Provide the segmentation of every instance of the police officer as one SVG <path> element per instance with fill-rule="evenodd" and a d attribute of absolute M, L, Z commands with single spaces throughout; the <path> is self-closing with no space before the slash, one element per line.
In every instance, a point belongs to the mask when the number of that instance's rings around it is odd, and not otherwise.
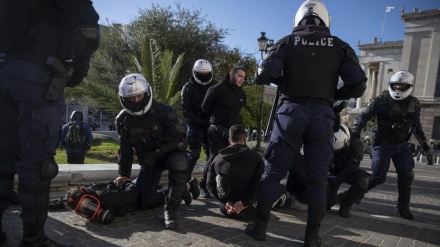
<path fill-rule="evenodd" d="M 201 149 L 203 146 L 208 161 L 209 155 L 208 131 L 209 123 L 209 118 L 202 110 L 201 106 L 209 86 L 210 87 L 218 83 L 213 78 L 213 71 L 211 63 L 204 59 L 199 59 L 194 64 L 192 72 L 193 74 L 189 81 L 183 86 L 181 93 L 181 104 L 184 116 L 187 122 L 187 133 L 190 151 L 193 153 L 190 158 L 188 182 L 193 199 L 197 199 L 200 195 L 200 191 L 197 179 L 195 177 L 191 177 L 192 172 L 200 156 Z"/>
<path fill-rule="evenodd" d="M 255 79 L 256 84 L 268 84 L 273 81 L 277 85 L 282 95 L 282 103 L 277 112 L 277 117 L 270 140 L 265 151 L 266 167 L 261 186 L 258 200 L 258 216 L 255 222 L 246 227 L 246 232 L 257 240 L 264 240 L 270 214 L 270 206 L 276 198 L 273 191 L 277 191 L 281 180 L 285 177 L 296 155 L 304 143 L 304 155 L 306 172 L 309 183 L 306 192 L 308 207 L 308 216 L 305 234 L 305 246 L 321 246 L 321 241 L 318 232 L 326 207 L 326 181 L 328 173 L 328 165 L 332 160 L 333 127 L 335 116 L 332 107 L 333 101 L 361 97 L 366 88 L 366 77 L 359 64 L 357 56 L 350 46 L 337 37 L 330 34 L 330 15 L 322 2 L 317 0 L 308 0 L 301 5 L 294 19 L 295 27 L 292 34 L 286 36 L 271 46 L 257 72 Z M 342 88 L 337 89 L 339 76 L 344 81 Z"/>
<path fill-rule="evenodd" d="M 373 173 L 369 183 L 369 190 L 385 182 L 390 163 L 391 159 L 396 169 L 398 190 L 398 213 L 402 218 L 413 220 L 414 216 L 411 211 L 409 206 L 411 193 L 411 188 L 414 177 L 413 169 L 415 164 L 408 141 L 412 133 L 416 137 L 422 148 L 425 153 L 429 151 L 429 147 L 426 142 L 426 138 L 420 122 L 420 113 L 421 105 L 418 99 L 410 95 L 414 86 L 414 76 L 410 73 L 406 71 L 399 71 L 392 76 L 389 82 L 389 94 L 377 96 L 372 101 L 355 120 L 353 127 L 353 135 L 359 137 L 362 129 L 372 117 L 377 117 L 377 133 L 373 143 L 374 148 L 371 167 Z"/>
<path fill-rule="evenodd" d="M 80 111 L 73 111 L 70 117 L 71 122 L 67 123 L 63 126 L 60 141 L 60 145 L 65 148 L 67 156 L 67 162 L 70 164 L 84 164 L 85 157 L 87 150 L 90 150 L 91 144 L 93 140 L 93 135 L 90 128 L 88 124 L 83 122 L 83 113 Z M 65 138 L 69 131 L 70 124 L 78 124 L 82 125 L 82 129 L 84 130 L 84 143 L 79 143 L 80 147 L 75 147 L 69 146 L 66 142 Z"/>
<path fill-rule="evenodd" d="M 339 205 L 340 203 L 339 213 L 342 217 L 349 218 L 351 217 L 350 209 L 356 200 L 363 198 L 368 189 L 369 175 L 368 173 L 359 167 L 364 155 L 364 146 L 362 141 L 358 138 L 350 135 L 350 129 L 344 124 L 339 124 L 339 130 L 334 135 L 333 151 L 334 157 L 333 161 L 330 165 L 329 169 L 330 175 L 328 179 L 329 192 L 327 200 L 327 209 L 330 210 L 333 205 L 337 202 L 337 193 L 341 184 L 346 183 L 351 184 L 350 188 L 339 195 L 340 199 Z"/>
<path fill-rule="evenodd" d="M 185 132 L 178 122 L 178 114 L 174 109 L 153 99 L 151 86 L 141 74 L 129 74 L 122 79 L 119 85 L 119 96 L 123 109 L 116 118 L 116 125 L 119 136 L 120 146 L 118 153 L 119 176 L 113 181 L 117 185 L 122 185 L 130 178 L 133 158 L 135 152 L 141 166 L 141 170 L 136 183 L 139 189 L 139 209 L 151 209 L 164 202 L 164 223 L 166 229 L 174 229 L 177 224 L 175 215 L 182 198 L 182 193 L 187 192 L 185 186 L 189 171 L 188 159 L 185 150 L 187 146 Z M 157 189 L 163 170 L 168 170 L 168 192 L 165 197 Z"/>
<path fill-rule="evenodd" d="M 199 183 L 201 190 L 202 197 L 206 198 L 210 197 L 210 194 L 206 187 L 206 182 L 208 167 L 211 162 L 219 152 L 222 149 L 228 146 L 229 129 L 232 125 L 241 124 L 240 112 L 246 103 L 246 94 L 242 87 L 245 80 L 245 69 L 240 66 L 234 66 L 225 77 L 222 83 L 219 83 L 209 88 L 205 97 L 202 103 L 202 110 L 209 118 L 210 125 L 208 131 L 208 136 L 210 157 L 203 172 L 203 177 Z"/>
<path fill-rule="evenodd" d="M 8 196 L 13 188 L 14 174 L 18 173 L 18 195 L 22 205 L 23 237 L 19 246 L 59 246 L 45 235 L 44 227 L 47 216 L 51 180 L 58 174 L 58 167 L 54 159 L 55 151 L 60 137 L 61 121 L 64 111 L 64 86 L 73 87 L 80 83 L 87 73 L 90 59 L 99 44 L 99 28 L 97 24 L 99 17 L 89 0 L 52 1 L 2 0 L 0 4 L 0 88 L 0 108 L 2 112 L 2 121 L 0 121 L 0 135 L 2 139 L 0 150 L 0 220 L 8 204 Z M 6 235 L 0 226 L 0 246 L 7 241 Z"/>

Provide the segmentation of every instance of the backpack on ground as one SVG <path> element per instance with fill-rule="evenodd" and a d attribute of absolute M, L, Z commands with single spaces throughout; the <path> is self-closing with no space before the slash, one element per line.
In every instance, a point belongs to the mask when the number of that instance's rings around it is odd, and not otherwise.
<path fill-rule="evenodd" d="M 84 128 L 82 122 L 76 123 L 78 122 L 71 122 L 73 123 L 69 123 L 69 125 L 67 133 L 65 137 L 65 145 L 63 145 L 67 148 L 83 148 L 85 147 L 86 137 Z"/>
<path fill-rule="evenodd" d="M 106 224 L 110 224 L 117 215 L 121 216 L 127 213 L 134 212 L 137 208 L 137 201 L 139 193 L 136 185 L 129 181 L 120 187 L 113 184 L 113 182 L 103 183 L 93 183 L 89 185 L 77 186 L 69 190 L 66 195 L 66 200 L 67 207 L 71 209 L 76 213 L 88 219 L 98 219 Z"/>

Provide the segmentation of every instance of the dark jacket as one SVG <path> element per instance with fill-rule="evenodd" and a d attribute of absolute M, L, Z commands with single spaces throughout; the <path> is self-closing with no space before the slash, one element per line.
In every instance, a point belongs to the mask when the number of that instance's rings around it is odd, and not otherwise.
<path fill-rule="evenodd" d="M 208 89 L 212 86 L 219 83 L 213 79 L 208 85 L 202 85 L 194 81 L 194 77 L 191 77 L 190 81 L 187 82 L 183 87 L 181 93 L 181 104 L 184 116 L 188 121 L 190 123 L 206 127 L 209 126 L 209 117 L 202 110 L 202 103 L 204 99 Z"/>
<path fill-rule="evenodd" d="M 362 141 L 358 137 L 351 136 L 350 141 L 349 147 L 346 147 L 336 151 L 334 151 L 334 159 L 331 165 L 329 170 L 332 175 L 334 175 L 337 183 L 341 184 L 346 181 L 359 169 L 360 163 L 362 161 L 364 153 L 364 146 Z"/>
<path fill-rule="evenodd" d="M 186 148 L 185 137 L 184 131 L 178 123 L 178 113 L 170 106 L 153 100 L 152 105 L 148 112 L 141 116 L 134 116 L 128 113 L 125 109 L 120 112 L 116 118 L 116 125 L 119 136 L 120 147 L 118 151 L 119 175 L 130 177 L 131 173 L 133 158 L 135 153 L 142 167 L 144 158 L 148 156 L 153 157 L 156 161 L 167 157 L 172 153 Z"/>
<path fill-rule="evenodd" d="M 373 146 L 390 143 L 399 143 L 408 141 L 413 133 L 419 143 L 426 142 L 426 137 L 420 122 L 420 117 L 421 105 L 419 100 L 411 95 L 402 100 L 393 100 L 390 95 L 386 94 L 375 97 L 355 120 L 352 129 L 353 135 L 358 136 L 371 118 L 376 117 L 377 125 L 377 133 L 374 139 Z"/>
<path fill-rule="evenodd" d="M 210 124 L 217 125 L 221 125 L 229 129 L 232 125 L 241 124 L 240 112 L 246 103 L 247 98 L 246 94 L 242 88 L 239 88 L 231 83 L 228 75 L 223 82 L 213 86 L 209 88 L 202 104 L 202 109 L 205 114 L 210 117 Z"/>
<path fill-rule="evenodd" d="M 90 147 L 93 140 L 93 135 L 91 130 L 88 124 L 78 120 L 77 120 L 70 122 L 63 125 L 62 132 L 60 140 L 60 146 L 64 147 L 66 151 L 66 153 L 81 153 L 85 152 L 87 148 L 85 147 Z M 86 143 L 83 148 L 71 148 L 65 147 L 65 144 L 65 138 L 68 132 L 69 127 L 72 122 L 81 123 L 83 127 L 85 135 L 85 143 Z"/>
<path fill-rule="evenodd" d="M 227 175 L 231 189 L 231 193 L 225 199 L 219 199 L 223 203 L 230 202 L 234 203 L 237 201 L 241 200 L 244 206 L 250 206 L 255 202 L 259 191 L 261 177 L 264 171 L 264 161 L 258 153 L 249 149 L 245 144 L 235 144 L 220 150 L 219 154 L 215 157 L 208 171 L 207 180 L 206 184 L 209 191 L 218 199 L 218 197 L 216 185 L 216 176 L 219 174 L 227 174 Z"/>
<path fill-rule="evenodd" d="M 354 51 L 348 44 L 335 36 L 331 36 L 329 29 L 325 27 L 309 25 L 295 27 L 293 33 L 281 39 L 271 46 L 260 66 L 257 72 L 255 79 L 255 84 L 266 84 L 273 83 L 277 84 L 281 93 L 292 101 L 297 103 L 304 102 L 313 102 L 326 104 L 330 101 L 337 100 L 345 100 L 362 96 L 366 88 L 366 83 L 367 79 L 364 72 Z M 339 76 L 343 82 L 343 86 L 336 89 Z"/>

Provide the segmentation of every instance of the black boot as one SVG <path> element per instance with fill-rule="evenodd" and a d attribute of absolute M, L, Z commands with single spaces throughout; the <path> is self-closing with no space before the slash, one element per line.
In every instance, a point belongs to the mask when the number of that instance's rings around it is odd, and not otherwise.
<path fill-rule="evenodd" d="M 14 205 L 21 205 L 21 204 L 18 197 L 17 193 L 14 191 L 12 191 L 9 196 L 9 202 Z"/>
<path fill-rule="evenodd" d="M 23 226 L 23 238 L 19 245 L 21 247 L 33 246 L 48 247 L 68 247 L 72 245 L 61 245 L 50 239 L 45 235 L 44 230 L 44 223 L 25 223 L 24 221 Z"/>
<path fill-rule="evenodd" d="M 413 171 L 404 175 L 400 177 L 398 175 L 398 194 L 399 192 L 398 200 L 397 209 L 397 214 L 405 219 L 414 220 L 415 218 L 411 211 L 409 206 L 411 194 L 411 188 L 414 175 Z"/>
<path fill-rule="evenodd" d="M 203 198 L 210 198 L 211 196 L 211 195 L 206 186 L 207 185 L 199 184 L 200 188 L 200 196 Z"/>
<path fill-rule="evenodd" d="M 180 203 L 180 201 L 181 200 L 177 201 L 171 198 L 166 197 L 165 199 L 164 206 L 164 224 L 166 229 L 175 229 L 177 225 L 176 215 L 177 209 Z"/>
<path fill-rule="evenodd" d="M 257 218 L 254 223 L 247 225 L 245 229 L 245 232 L 249 235 L 256 240 L 261 241 L 265 241 L 266 239 L 266 231 L 268 224 L 268 218 L 264 218 L 257 216 Z"/>
<path fill-rule="evenodd" d="M 192 198 L 190 193 L 185 187 L 182 193 L 182 198 L 186 205 L 191 205 L 192 201 Z"/>
<path fill-rule="evenodd" d="M 351 214 L 350 209 L 356 200 L 360 195 L 366 193 L 359 187 L 355 186 L 351 186 L 348 190 L 341 192 L 343 193 L 337 194 L 340 199 L 340 207 L 339 212 L 340 216 L 344 217 L 345 218 L 351 218 Z"/>
<path fill-rule="evenodd" d="M 350 207 L 346 206 L 346 204 L 342 203 L 340 205 L 339 212 L 340 216 L 344 217 L 345 218 L 351 218 L 351 216 Z"/>
<path fill-rule="evenodd" d="M 6 244 L 7 239 L 7 235 L 6 234 L 3 230 L 2 225 L 2 218 L 4 210 L 3 212 L 3 209 L 0 213 L 0 246 L 2 246 L 5 242 Z"/>
<path fill-rule="evenodd" d="M 257 204 L 257 217 L 254 223 L 247 225 L 245 229 L 245 232 L 249 235 L 256 240 L 261 241 L 265 241 L 266 237 L 266 232 L 270 215 L 271 206 L 264 206 L 260 204 Z"/>
<path fill-rule="evenodd" d="M 322 245 L 322 243 L 321 239 L 318 234 L 320 226 L 315 224 L 307 224 L 305 234 L 304 243 L 304 247 L 318 247 Z"/>
<path fill-rule="evenodd" d="M 192 195 L 193 200 L 194 199 L 197 199 L 200 195 L 201 192 L 200 191 L 198 180 L 194 177 L 192 177 L 188 183 L 190 187 L 189 186 L 189 191 Z"/>

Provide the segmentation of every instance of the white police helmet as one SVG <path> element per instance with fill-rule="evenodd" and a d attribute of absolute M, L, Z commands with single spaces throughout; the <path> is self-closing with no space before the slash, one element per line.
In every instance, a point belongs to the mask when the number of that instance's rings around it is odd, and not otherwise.
<path fill-rule="evenodd" d="M 195 62 L 195 63 L 193 67 L 193 76 L 196 82 L 202 85 L 206 85 L 211 82 L 213 75 L 212 70 L 212 66 L 210 62 L 204 59 L 200 59 Z"/>
<path fill-rule="evenodd" d="M 414 85 L 414 76 L 410 73 L 404 70 L 403 70 L 394 74 L 391 78 L 389 82 L 389 92 L 391 97 L 396 100 L 402 100 L 409 96 L 411 93 L 413 89 Z M 397 83 L 400 84 L 407 84 L 402 88 L 397 89 L 395 85 L 393 85 Z"/>
<path fill-rule="evenodd" d="M 297 27 L 299 25 L 319 25 L 324 26 L 330 28 L 330 21 L 331 19 L 327 9 L 322 1 L 318 0 L 307 0 L 301 5 L 297 12 L 293 21 L 294 23 L 294 27 Z"/>
<path fill-rule="evenodd" d="M 142 75 L 138 74 L 129 74 L 122 79 L 119 85 L 119 89 L 118 93 L 120 100 L 122 106 L 131 114 L 136 116 L 140 116 L 148 112 L 149 109 L 151 108 L 153 96 L 151 87 L 147 81 Z M 135 96 L 143 94 L 144 97 L 140 100 L 136 102 L 130 100 L 130 96 L 131 97 Z"/>
<path fill-rule="evenodd" d="M 350 136 L 350 132 L 347 126 L 343 124 L 340 124 L 338 132 L 334 133 L 334 137 L 333 150 L 335 150 L 335 151 L 349 146 Z"/>

